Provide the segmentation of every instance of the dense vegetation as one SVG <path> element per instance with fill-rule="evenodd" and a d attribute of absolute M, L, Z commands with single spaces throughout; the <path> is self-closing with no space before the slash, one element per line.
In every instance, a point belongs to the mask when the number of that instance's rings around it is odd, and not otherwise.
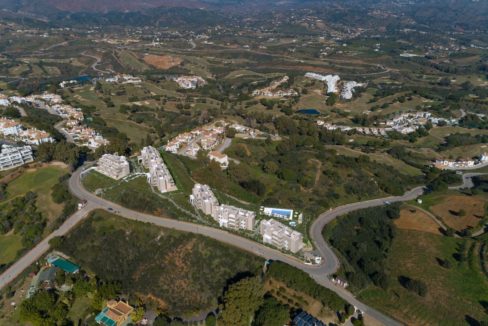
<path fill-rule="evenodd" d="M 338 220 L 331 233 L 329 241 L 344 257 L 347 261 L 347 263 L 345 275 L 349 282 L 356 287 L 361 288 L 370 283 L 383 288 L 387 288 L 388 284 L 385 266 L 385 261 L 388 255 L 392 241 L 395 236 L 395 230 L 392 220 L 399 217 L 399 204 L 394 204 L 386 207 L 366 209 L 350 213 Z"/>
<path fill-rule="evenodd" d="M 260 267 L 260 261 L 252 256 L 221 244 L 216 241 L 202 237 L 154 227 L 113 217 L 109 217 L 97 212 L 62 241 L 58 248 L 75 258 L 83 267 L 94 272 L 101 279 L 113 282 L 120 282 L 122 290 L 139 296 L 146 301 L 152 297 L 158 300 L 170 315 L 180 315 L 214 307 L 222 289 L 228 280 L 240 273 L 253 273 Z"/>
<path fill-rule="evenodd" d="M 33 192 L 29 192 L 23 196 L 15 198 L 7 204 L 3 204 L 0 213 L 0 230 L 1 234 L 5 234 L 13 230 L 22 236 L 22 242 L 25 247 L 29 247 L 40 241 L 46 224 L 46 220 L 39 211 L 36 205 L 37 198 L 37 194 Z"/>

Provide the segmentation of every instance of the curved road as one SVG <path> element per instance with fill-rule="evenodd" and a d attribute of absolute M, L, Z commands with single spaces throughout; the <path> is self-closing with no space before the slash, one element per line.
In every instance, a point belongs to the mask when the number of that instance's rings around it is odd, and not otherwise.
<path fill-rule="evenodd" d="M 74 172 L 69 181 L 69 188 L 76 197 L 87 202 L 86 206 L 71 216 L 65 223 L 16 262 L 0 276 L 0 289 L 4 287 L 49 250 L 49 240 L 54 237 L 66 235 L 72 228 L 86 217 L 88 213 L 96 209 L 110 210 L 122 217 L 137 221 L 186 232 L 203 235 L 252 253 L 267 259 L 282 261 L 307 273 L 319 284 L 332 290 L 348 302 L 379 322 L 385 325 L 401 325 L 400 323 L 361 302 L 345 289 L 334 284 L 330 281 L 329 276 L 337 271 L 340 265 L 337 257 L 323 238 L 322 231 L 325 225 L 337 217 L 359 209 L 381 206 L 387 201 L 391 203 L 412 200 L 424 193 L 422 187 L 415 188 L 402 196 L 390 197 L 365 201 L 342 206 L 328 211 L 320 215 L 312 225 L 310 231 L 311 239 L 323 258 L 323 263 L 319 265 L 308 265 L 294 257 L 246 238 L 231 233 L 224 230 L 182 221 L 150 215 L 131 210 L 96 196 L 85 189 L 81 182 L 82 167 Z"/>
<path fill-rule="evenodd" d="M 448 189 L 455 190 L 470 189 L 474 187 L 474 183 L 472 179 L 475 177 L 480 176 L 487 175 L 488 173 L 465 173 L 462 175 L 462 179 L 463 183 L 462 184 L 457 186 L 452 186 Z"/>

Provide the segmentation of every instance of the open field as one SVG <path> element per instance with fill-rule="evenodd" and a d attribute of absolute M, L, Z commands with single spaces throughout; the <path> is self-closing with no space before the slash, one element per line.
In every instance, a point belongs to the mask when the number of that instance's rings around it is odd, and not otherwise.
<path fill-rule="evenodd" d="M 17 256 L 18 251 L 23 248 L 22 243 L 22 236 L 11 233 L 6 235 L 0 235 L 0 265 L 8 264 L 12 262 Z"/>
<path fill-rule="evenodd" d="M 45 192 L 45 190 L 53 187 L 58 181 L 59 177 L 67 173 L 67 170 L 56 166 L 49 166 L 36 169 L 31 169 L 27 170 L 19 177 L 10 183 L 7 190 L 9 199 L 25 194 L 29 191 L 36 192 Z"/>
<path fill-rule="evenodd" d="M 363 291 L 359 294 L 360 299 L 410 325 L 461 325 L 472 319 L 479 320 L 485 318 L 483 303 L 488 300 L 488 282 L 480 267 L 479 252 L 480 244 L 470 240 L 463 240 L 435 235 L 431 233 L 408 230 L 398 230 L 388 257 L 387 265 L 389 272 L 389 289 L 385 291 L 378 288 L 370 288 Z M 422 297 L 407 290 L 400 285 L 397 279 L 401 276 L 406 276 L 426 283 L 428 292 L 426 296 Z M 461 249 L 467 260 L 460 262 L 455 260 L 453 256 Z M 438 259 L 447 259 L 451 264 L 451 269 L 439 266 Z"/>
<path fill-rule="evenodd" d="M 430 207 L 431 211 L 438 216 L 450 227 L 459 231 L 468 228 L 473 228 L 477 226 L 480 220 L 485 216 L 486 212 L 485 208 L 487 201 L 481 197 L 475 196 L 453 195 L 445 197 L 437 204 Z"/>
<path fill-rule="evenodd" d="M 435 222 L 425 213 L 419 210 L 412 207 L 406 207 L 401 210 L 399 218 L 394 221 L 396 227 L 400 229 L 407 230 L 412 230 L 421 231 L 434 234 L 441 235 L 441 233 L 439 230 L 439 225 Z"/>
<path fill-rule="evenodd" d="M 135 54 L 129 51 L 124 50 L 117 52 L 117 56 L 120 63 L 125 67 L 131 70 L 134 70 L 139 72 L 144 71 L 148 69 L 147 65 L 140 61 Z"/>

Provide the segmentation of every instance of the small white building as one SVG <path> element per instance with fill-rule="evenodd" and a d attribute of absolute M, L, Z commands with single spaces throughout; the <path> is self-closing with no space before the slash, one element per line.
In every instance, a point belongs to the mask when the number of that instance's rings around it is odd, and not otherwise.
<path fill-rule="evenodd" d="M 221 153 L 217 151 L 211 151 L 210 153 L 209 151 L 208 157 L 209 159 L 218 163 L 222 169 L 224 169 L 228 168 L 229 162 L 228 156 L 225 154 Z"/>

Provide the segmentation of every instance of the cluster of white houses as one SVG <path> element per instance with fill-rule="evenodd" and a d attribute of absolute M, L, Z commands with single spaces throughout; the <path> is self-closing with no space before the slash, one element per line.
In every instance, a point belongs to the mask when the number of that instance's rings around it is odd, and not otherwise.
<path fill-rule="evenodd" d="M 64 134 L 76 144 L 81 146 L 85 146 L 94 149 L 109 143 L 106 139 L 97 132 L 84 124 L 84 116 L 81 109 L 64 104 L 61 95 L 49 93 L 44 93 L 39 95 L 32 95 L 25 97 L 14 96 L 8 97 L 0 97 L 0 106 L 17 105 L 27 104 L 35 108 L 47 110 L 51 114 L 59 116 L 64 119 L 64 126 L 61 130 Z M 37 142 L 47 142 L 53 140 L 45 137 L 47 133 L 30 128 L 30 133 L 25 136 L 33 139 L 31 142 L 23 141 L 29 144 L 37 145 Z"/>
<path fill-rule="evenodd" d="M 143 148 L 139 157 L 139 161 L 145 168 L 149 170 L 148 177 L 148 181 L 151 186 L 155 187 L 162 193 L 170 192 L 178 189 L 171 174 L 169 170 L 165 164 L 158 150 L 152 146 L 148 146 Z"/>
<path fill-rule="evenodd" d="M 322 120 L 317 121 L 318 125 L 328 130 L 339 130 L 343 132 L 348 132 L 353 131 L 361 134 L 377 136 L 388 136 L 388 132 L 397 132 L 405 135 L 413 133 L 423 126 L 430 122 L 434 125 L 438 125 L 442 123 L 446 125 L 452 125 L 457 123 L 457 119 L 446 119 L 433 117 L 431 113 L 427 112 L 411 112 L 409 113 L 404 113 L 386 121 L 380 123 L 380 127 L 357 127 L 353 126 L 339 125 L 328 123 Z"/>
<path fill-rule="evenodd" d="M 488 153 L 484 153 L 478 159 L 464 160 L 454 160 L 456 161 L 448 160 L 439 160 L 435 161 L 434 166 L 440 169 L 445 170 L 454 170 L 471 169 L 475 169 L 483 167 L 488 165 Z"/>
<path fill-rule="evenodd" d="M 18 167 L 33 161 L 33 155 L 32 150 L 30 146 L 12 146 L 3 144 L 1 148 L 0 155 L 0 171 L 6 170 Z"/>
<path fill-rule="evenodd" d="M 211 216 L 222 227 L 236 230 L 238 229 L 251 231 L 254 230 L 256 222 L 256 213 L 252 211 L 247 210 L 233 206 L 220 204 L 213 192 L 208 185 L 196 184 L 193 189 L 190 199 L 191 204 L 196 208 L 200 210 L 205 214 Z M 260 224 L 259 231 L 263 238 L 263 242 L 274 246 L 278 248 L 296 253 L 304 247 L 302 234 L 279 222 L 273 219 L 262 220 Z"/>
<path fill-rule="evenodd" d="M 26 128 L 18 121 L 11 119 L 4 118 L 0 118 L 0 133 L 3 137 L 17 142 L 21 142 L 30 145 L 39 145 L 43 143 L 47 143 L 54 142 L 54 139 L 47 132 L 33 128 Z"/>
<path fill-rule="evenodd" d="M 225 136 L 225 129 L 228 124 L 224 121 L 219 121 L 194 129 L 189 132 L 182 133 L 171 140 L 164 147 L 165 151 L 190 157 L 195 158 L 200 150 L 205 150 L 203 151 L 211 150 L 221 144 Z"/>
<path fill-rule="evenodd" d="M 297 96 L 298 94 L 295 90 L 291 89 L 278 89 L 278 87 L 285 83 L 289 81 L 289 77 L 288 76 L 284 76 L 284 77 L 278 80 L 274 81 L 267 87 L 261 89 L 257 89 L 253 91 L 252 96 L 256 97 L 260 96 L 265 97 L 275 98 L 290 97 Z"/>
<path fill-rule="evenodd" d="M 181 88 L 186 89 L 196 89 L 197 87 L 205 85 L 207 83 L 202 77 L 198 76 L 180 76 L 178 77 L 174 77 L 173 79 Z"/>

